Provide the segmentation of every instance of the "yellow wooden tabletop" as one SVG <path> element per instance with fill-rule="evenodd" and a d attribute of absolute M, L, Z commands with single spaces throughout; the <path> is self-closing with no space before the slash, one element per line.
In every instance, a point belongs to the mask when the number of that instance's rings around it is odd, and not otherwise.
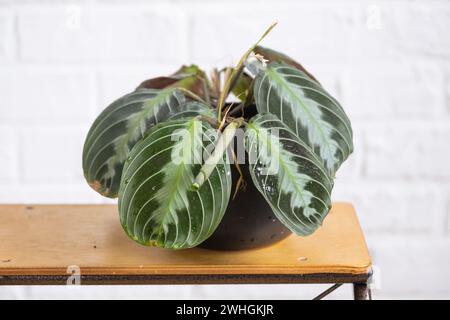
<path fill-rule="evenodd" d="M 136 243 L 127 237 L 120 224 L 116 205 L 0 205 L 0 276 L 15 275 L 66 275 L 68 266 L 77 265 L 85 275 L 144 275 L 257 274 L 310 274 L 314 273 L 365 274 L 369 272 L 371 263 L 364 237 L 354 210 L 351 204 L 343 203 L 334 203 L 331 211 L 325 220 L 323 226 L 310 237 L 300 237 L 293 235 L 275 245 L 262 249 L 238 251 L 215 251 L 197 248 L 178 251 L 146 247 Z"/>

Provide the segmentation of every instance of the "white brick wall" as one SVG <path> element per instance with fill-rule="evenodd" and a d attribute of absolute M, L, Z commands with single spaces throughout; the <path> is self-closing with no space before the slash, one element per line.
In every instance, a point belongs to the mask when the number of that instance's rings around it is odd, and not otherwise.
<path fill-rule="evenodd" d="M 352 201 L 357 208 L 374 261 L 381 271 L 381 288 L 374 293 L 375 297 L 398 298 L 450 298 L 450 85 L 450 2 L 417 0 L 369 1 L 345 0 L 259 0 L 240 1 L 210 0 L 136 0 L 125 2 L 110 0 L 59 1 L 47 0 L 0 0 L 0 190 L 0 203 L 107 203 L 84 183 L 81 168 L 81 147 L 89 125 L 99 111 L 114 99 L 131 90 L 143 79 L 173 72 L 182 63 L 198 63 L 206 68 L 235 63 L 246 48 L 255 41 L 270 22 L 278 20 L 279 24 L 263 43 L 286 52 L 303 63 L 342 103 L 354 124 L 355 152 L 338 173 L 333 199 Z M 124 287 L 71 289 L 65 288 L 12 288 L 0 291 L 0 297 L 115 297 L 220 298 L 224 297 L 257 298 L 306 298 L 318 292 L 322 286 L 276 286 L 214 287 L 189 286 L 185 287 Z M 348 297 L 348 288 L 334 294 L 335 298 Z"/>
<path fill-rule="evenodd" d="M 24 8 L 18 12 L 19 54 L 24 61 L 34 61 L 55 63 L 60 62 L 116 61 L 138 63 L 143 61 L 176 62 L 181 63 L 183 54 L 182 25 L 178 22 L 183 19 L 177 12 L 173 13 L 158 6 L 154 6 L 146 8 L 103 6 L 84 6 L 80 7 L 75 5 L 59 6 L 54 5 L 49 8 L 45 7 L 34 7 Z M 170 37 L 166 34 L 170 30 Z"/>
<path fill-rule="evenodd" d="M 87 124 L 95 114 L 94 108 L 95 84 L 92 72 L 80 70 L 80 68 L 22 66 L 15 65 L 13 66 L 0 67 L 0 110 L 1 116 L 0 120 L 2 124 L 49 124 L 53 125 L 71 123 Z"/>
<path fill-rule="evenodd" d="M 14 43 L 13 32 L 12 33 L 13 27 L 13 19 L 11 13 L 6 10 L 0 10 L 0 62 L 4 62 L 8 61 L 12 54 L 12 48 Z"/>

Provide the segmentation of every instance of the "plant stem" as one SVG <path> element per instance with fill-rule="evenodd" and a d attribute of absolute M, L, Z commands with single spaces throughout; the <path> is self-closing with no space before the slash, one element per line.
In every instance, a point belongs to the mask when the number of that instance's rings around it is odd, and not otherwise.
<path fill-rule="evenodd" d="M 234 137 L 237 129 L 241 126 L 244 122 L 243 118 L 239 118 L 232 121 L 225 129 L 219 139 L 212 154 L 208 158 L 205 162 L 200 171 L 195 178 L 193 183 L 191 187 L 194 190 L 198 190 L 209 177 L 214 169 L 222 158 L 227 149 Z"/>
<path fill-rule="evenodd" d="M 180 87 L 176 87 L 176 88 L 184 93 L 188 96 L 196 100 L 205 104 L 209 104 L 204 100 L 202 98 L 191 91 L 185 88 Z"/>
<path fill-rule="evenodd" d="M 240 176 L 239 177 L 236 184 L 235 191 L 232 198 L 234 200 L 241 187 L 245 189 L 246 185 L 246 180 L 245 182 L 243 172 L 240 166 L 236 155 L 234 151 L 235 150 L 232 150 L 233 160 L 236 168 Z"/>
<path fill-rule="evenodd" d="M 220 86 L 221 88 L 220 79 L 220 74 L 216 67 L 211 72 L 211 78 L 212 86 L 213 96 L 216 100 L 219 97 L 220 93 Z"/>
<path fill-rule="evenodd" d="M 243 69 L 245 61 L 248 57 L 259 44 L 272 29 L 276 26 L 277 22 L 273 22 L 268 28 L 257 42 L 244 53 L 236 67 L 233 70 L 230 76 L 226 80 L 224 87 L 219 97 L 217 106 L 218 114 L 218 122 L 221 123 L 221 111 L 225 102 L 225 101 L 229 94 L 232 88 L 232 84 L 235 83 L 237 77 L 239 76 Z"/>

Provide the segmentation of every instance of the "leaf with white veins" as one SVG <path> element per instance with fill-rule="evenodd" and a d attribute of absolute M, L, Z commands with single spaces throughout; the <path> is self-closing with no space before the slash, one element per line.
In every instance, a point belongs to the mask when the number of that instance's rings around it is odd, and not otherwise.
<path fill-rule="evenodd" d="M 227 206 L 231 190 L 230 168 L 225 154 L 214 169 L 211 175 L 202 187 L 197 190 L 191 188 L 192 182 L 202 167 L 202 159 L 207 159 L 210 154 L 211 146 L 217 139 L 217 133 L 208 123 L 200 121 L 195 118 L 172 120 L 158 124 L 148 131 L 145 138 L 134 146 L 124 167 L 119 194 L 119 208 L 121 224 L 129 236 L 141 244 L 174 249 L 192 248 L 209 237 L 214 231 L 221 220 Z"/>
<path fill-rule="evenodd" d="M 299 235 L 308 235 L 312 233 L 321 225 L 331 206 L 330 196 L 333 185 L 331 178 L 319 159 L 304 142 L 303 142 L 273 114 L 261 114 L 252 118 L 246 129 L 245 138 L 245 146 L 249 156 L 250 174 L 255 185 L 270 205 L 279 220 L 292 231 Z"/>
<path fill-rule="evenodd" d="M 349 120 L 339 103 L 324 90 L 322 86 L 298 69 L 283 63 L 269 63 L 266 68 L 259 73 L 255 79 L 255 88 L 254 92 L 258 113 L 271 113 L 275 115 L 286 125 L 303 141 L 308 144 L 317 155 L 321 158 L 323 163 L 332 176 L 343 162 L 353 152 L 352 131 Z"/>
<path fill-rule="evenodd" d="M 175 88 L 160 89 L 140 89 L 125 96 L 115 101 L 100 114 L 93 124 L 88 134 L 84 145 L 83 156 L 83 168 L 85 177 L 91 187 L 102 195 L 113 198 L 117 197 L 123 164 L 135 143 L 141 139 L 149 128 L 156 124 L 180 113 L 186 114 L 178 117 L 205 113 L 209 114 L 208 106 L 197 102 L 188 102 L 182 92 Z"/>

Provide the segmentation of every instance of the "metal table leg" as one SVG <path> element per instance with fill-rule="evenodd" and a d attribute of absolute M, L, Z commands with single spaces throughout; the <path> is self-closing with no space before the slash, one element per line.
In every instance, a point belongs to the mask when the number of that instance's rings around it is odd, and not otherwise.
<path fill-rule="evenodd" d="M 354 295 L 354 300 L 371 300 L 371 292 L 369 288 L 367 283 L 353 283 Z"/>

